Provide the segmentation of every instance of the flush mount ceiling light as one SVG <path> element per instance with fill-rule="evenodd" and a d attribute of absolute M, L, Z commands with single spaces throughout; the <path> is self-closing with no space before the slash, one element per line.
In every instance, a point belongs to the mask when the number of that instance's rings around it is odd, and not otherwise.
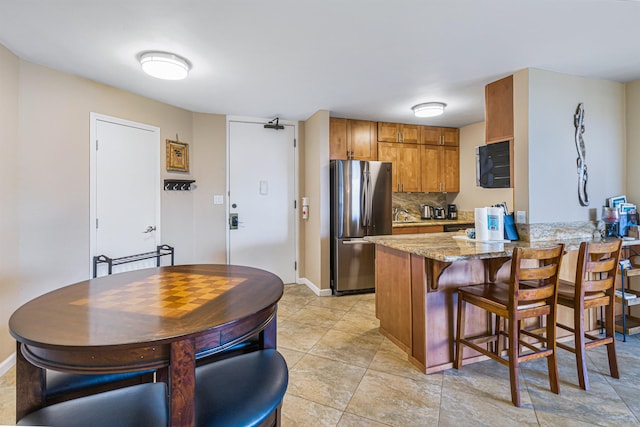
<path fill-rule="evenodd" d="M 446 104 L 439 102 L 431 102 L 427 103 L 424 103 L 413 106 L 412 109 L 416 117 L 432 117 L 437 116 L 443 114 Z"/>
<path fill-rule="evenodd" d="M 160 79 L 171 80 L 180 80 L 186 78 L 190 68 L 190 64 L 184 59 L 174 54 L 162 52 L 148 52 L 140 55 L 140 63 L 143 71 L 149 75 Z"/>

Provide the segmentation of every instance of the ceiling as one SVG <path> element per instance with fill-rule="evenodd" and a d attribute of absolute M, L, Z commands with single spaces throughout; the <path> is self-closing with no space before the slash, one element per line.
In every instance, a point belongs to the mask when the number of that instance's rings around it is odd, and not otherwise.
<path fill-rule="evenodd" d="M 0 43 L 25 60 L 113 86 L 192 111 L 287 120 L 304 120 L 320 109 L 330 110 L 331 116 L 458 127 L 484 120 L 484 85 L 524 68 L 538 68 L 581 76 L 627 82 L 640 79 L 640 0 L 379 0 L 120 0 L 98 1 L 0 0 Z M 189 77 L 182 81 L 161 81 L 143 74 L 136 57 L 148 50 L 168 51 L 187 58 L 193 65 Z M 448 104 L 445 114 L 436 118 L 416 119 L 410 111 L 411 105 L 438 100 Z"/>

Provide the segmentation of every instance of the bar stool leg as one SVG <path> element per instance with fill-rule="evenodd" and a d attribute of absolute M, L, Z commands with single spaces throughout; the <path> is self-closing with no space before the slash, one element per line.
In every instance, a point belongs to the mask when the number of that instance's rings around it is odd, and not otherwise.
<path fill-rule="evenodd" d="M 512 403 L 519 408 L 521 405 L 520 401 L 519 378 L 519 328 L 520 322 L 514 319 L 508 322 L 509 338 L 509 344 L 508 348 L 509 358 L 509 368 Z"/>
<path fill-rule="evenodd" d="M 462 297 L 458 294 L 458 311 L 457 315 L 456 336 L 456 356 L 454 362 L 454 367 L 459 370 L 462 366 L 463 350 L 460 340 L 464 337 L 465 311 L 466 307 Z"/>

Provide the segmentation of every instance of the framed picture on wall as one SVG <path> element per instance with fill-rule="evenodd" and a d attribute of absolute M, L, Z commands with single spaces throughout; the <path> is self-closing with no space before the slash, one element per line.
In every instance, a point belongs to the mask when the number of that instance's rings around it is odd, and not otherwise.
<path fill-rule="evenodd" d="M 166 171 L 189 172 L 189 148 L 187 143 L 169 140 L 167 138 L 166 143 Z"/>

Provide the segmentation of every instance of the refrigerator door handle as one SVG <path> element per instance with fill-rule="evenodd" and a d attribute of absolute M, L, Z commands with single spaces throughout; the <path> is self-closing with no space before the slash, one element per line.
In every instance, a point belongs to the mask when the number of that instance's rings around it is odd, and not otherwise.
<path fill-rule="evenodd" d="M 348 245 L 367 244 L 373 244 L 372 242 L 360 239 L 356 240 L 348 240 L 342 241 L 343 246 L 344 245 Z"/>
<path fill-rule="evenodd" d="M 361 210 L 362 226 L 367 228 L 370 224 L 370 207 L 371 203 L 370 180 L 370 176 L 369 172 L 366 167 L 362 174 L 362 187 Z"/>

